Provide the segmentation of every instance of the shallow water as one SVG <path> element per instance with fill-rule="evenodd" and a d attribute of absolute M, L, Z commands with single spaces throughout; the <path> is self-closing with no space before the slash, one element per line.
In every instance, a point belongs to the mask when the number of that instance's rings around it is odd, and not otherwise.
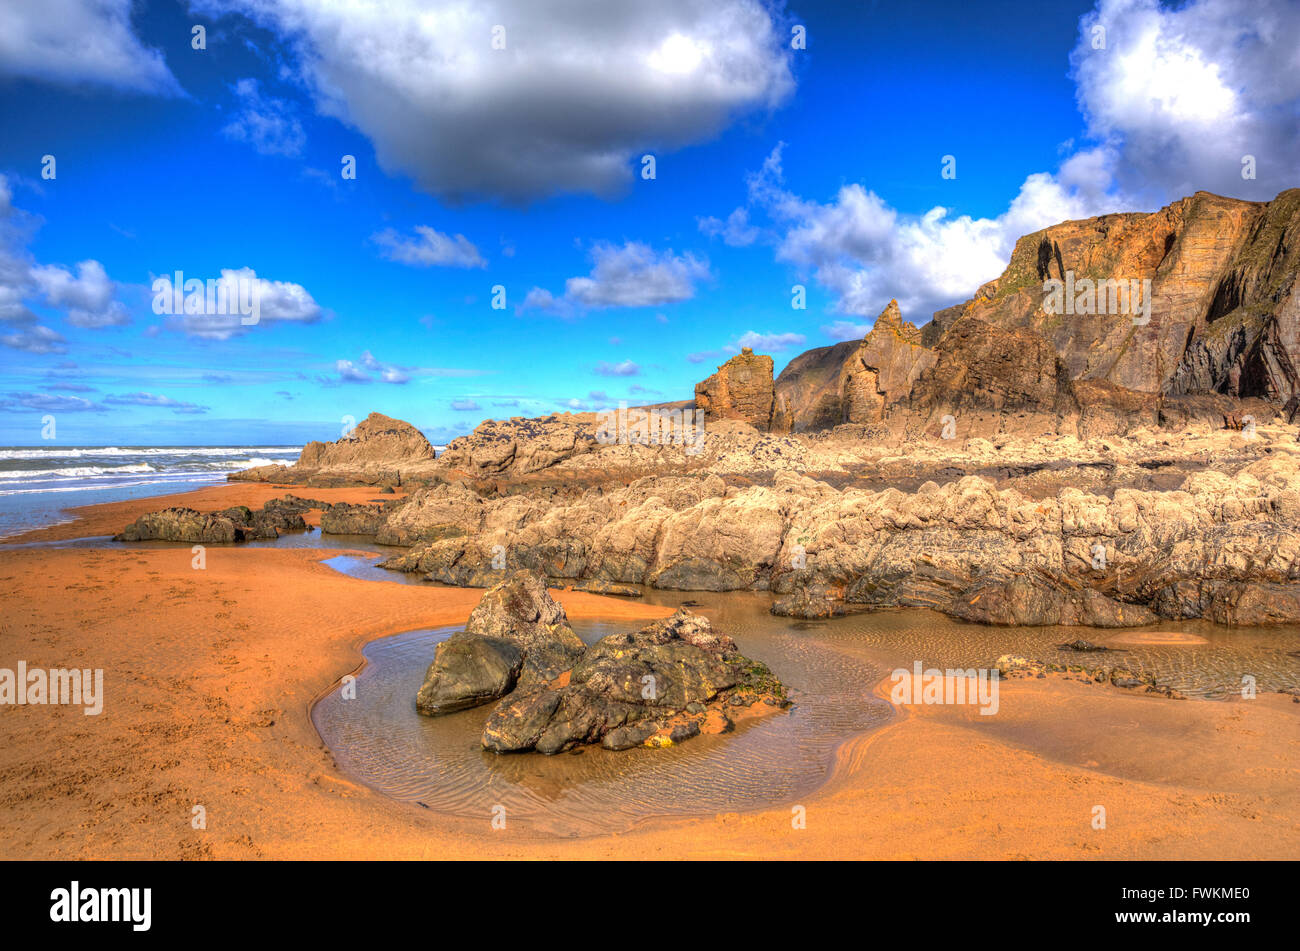
<path fill-rule="evenodd" d="M 813 640 L 794 630 L 736 622 L 767 613 L 767 599 L 754 595 L 730 599 L 725 607 L 699 609 L 735 636 L 743 653 L 766 661 L 793 692 L 793 708 L 740 724 L 734 734 L 699 737 L 666 750 L 635 749 L 616 753 L 597 748 L 549 757 L 536 754 L 498 755 L 481 750 L 480 736 L 491 705 L 436 718 L 417 715 L 413 701 L 438 642 L 454 630 L 413 632 L 375 641 L 365 647 L 367 666 L 356 679 L 356 699 L 344 700 L 337 688 L 315 705 L 312 719 L 343 769 L 393 797 L 452 814 L 490 819 L 495 806 L 504 806 L 508 822 L 517 819 L 554 834 L 575 835 L 623 831 L 652 816 L 712 814 L 794 802 L 827 780 L 837 747 L 844 741 L 889 720 L 891 707 L 870 693 L 885 671 L 855 650 Z M 575 631 L 588 643 L 614 632 L 634 629 L 645 622 L 574 622 Z"/>

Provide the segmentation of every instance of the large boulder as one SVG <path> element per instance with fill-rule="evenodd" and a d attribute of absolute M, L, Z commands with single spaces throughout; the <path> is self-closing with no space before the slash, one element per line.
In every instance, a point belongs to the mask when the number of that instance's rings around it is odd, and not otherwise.
<path fill-rule="evenodd" d="M 588 648 L 566 683 L 539 684 L 516 691 L 498 704 L 484 727 L 482 746 L 497 753 L 536 750 L 550 755 L 592 742 L 617 750 L 643 744 L 664 746 L 699 734 L 707 717 L 730 725 L 722 709 L 726 703 L 742 707 L 753 704 L 786 705 L 785 689 L 766 667 L 740 655 L 730 637 L 714 631 L 706 619 L 680 608 L 676 614 L 632 633 L 610 635 Z"/>
<path fill-rule="evenodd" d="M 541 577 L 521 570 L 486 592 L 464 628 L 438 646 L 434 659 L 417 694 L 416 704 L 418 712 L 433 716 L 477 706 L 509 694 L 518 685 L 546 684 L 571 668 L 583 652 L 583 644 L 570 627 L 562 607 L 551 598 Z"/>

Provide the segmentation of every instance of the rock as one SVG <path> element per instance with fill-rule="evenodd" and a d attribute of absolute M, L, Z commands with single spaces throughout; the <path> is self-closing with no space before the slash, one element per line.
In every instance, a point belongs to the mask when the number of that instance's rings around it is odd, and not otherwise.
<path fill-rule="evenodd" d="M 1113 686 L 1130 689 L 1142 686 L 1150 682 L 1127 668 L 1117 667 L 1111 670 L 1109 674 L 1109 682 Z"/>
<path fill-rule="evenodd" d="M 554 582 L 558 585 L 562 582 L 568 585 L 573 590 L 602 595 L 638 598 L 643 596 L 643 592 L 638 588 L 601 579 L 581 579 L 573 580 L 561 579 Z"/>
<path fill-rule="evenodd" d="M 322 534 L 376 535 L 381 531 L 388 517 L 386 510 L 381 506 L 351 503 L 337 503 L 321 514 L 320 526 Z"/>
<path fill-rule="evenodd" d="M 228 476 L 231 480 L 329 484 L 343 482 L 401 485 L 404 475 L 423 474 L 432 472 L 436 451 L 420 431 L 408 423 L 372 412 L 345 436 L 333 442 L 311 441 L 304 447 L 297 461 L 291 466 L 267 466 L 254 468 Z"/>
<path fill-rule="evenodd" d="M 476 636 L 462 631 L 456 633 L 437 647 L 435 657 L 417 694 L 416 705 L 418 712 L 431 716 L 439 715 L 473 707 L 504 696 L 514 688 L 522 668 L 524 655 L 518 644 L 504 637 Z"/>
<path fill-rule="evenodd" d="M 433 716 L 473 707 L 507 695 L 517 687 L 526 688 L 548 683 L 570 668 L 582 654 L 583 646 L 568 624 L 563 608 L 552 600 L 541 578 L 522 570 L 486 592 L 470 616 L 465 628 L 439 645 L 415 700 L 418 712 Z"/>
<path fill-rule="evenodd" d="M 572 670 L 567 683 L 539 685 L 518 690 L 500 702 L 489 717 L 482 736 L 483 748 L 501 753 L 533 749 L 550 755 L 589 743 L 601 743 L 606 749 L 619 750 L 638 745 L 667 746 L 698 735 L 710 705 L 743 696 L 742 703 L 770 698 L 777 704 L 785 703 L 785 690 L 766 667 L 739 655 L 731 638 L 714 631 L 706 619 L 681 609 L 670 618 L 653 623 L 634 633 L 611 635 L 588 647 Z"/>
<path fill-rule="evenodd" d="M 1081 652 L 1106 652 L 1112 649 L 1081 638 L 1074 641 L 1059 645 L 1057 649 Z"/>
<path fill-rule="evenodd" d="M 761 431 L 771 430 L 774 402 L 773 361 L 770 356 L 754 354 L 752 348 L 747 347 L 718 368 L 717 372 L 695 387 L 695 406 L 704 412 L 705 423 L 729 419 L 741 420 Z"/>
<path fill-rule="evenodd" d="M 778 599 L 772 604 L 770 611 L 773 615 L 806 619 L 831 618 L 845 615 L 847 611 L 843 603 L 830 597 L 824 590 L 803 588 L 793 593 Z"/>
<path fill-rule="evenodd" d="M 563 607 L 551 598 L 543 578 L 532 572 L 522 570 L 515 572 L 504 581 L 489 589 L 469 617 L 464 632 L 469 635 L 509 639 L 519 645 L 524 655 L 524 667 L 520 677 L 522 683 L 550 681 L 571 668 L 583 653 L 584 645 L 569 625 Z"/>
<path fill-rule="evenodd" d="M 170 507 L 160 511 L 143 515 L 117 535 L 113 540 L 128 542 L 151 540 L 198 543 L 230 543 L 242 540 L 249 534 L 246 525 L 237 523 L 226 515 L 216 514 L 204 515 L 196 510 L 184 507 Z"/>

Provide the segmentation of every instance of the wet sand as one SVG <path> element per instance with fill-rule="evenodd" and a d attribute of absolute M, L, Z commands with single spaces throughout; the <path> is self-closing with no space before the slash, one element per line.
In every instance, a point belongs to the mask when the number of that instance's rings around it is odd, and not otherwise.
<path fill-rule="evenodd" d="M 490 818 L 457 819 L 391 800 L 341 775 L 308 718 L 313 701 L 361 663 L 360 645 L 388 633 L 464 622 L 481 591 L 364 582 L 319 564 L 339 550 L 213 548 L 202 571 L 192 568 L 189 549 L 26 548 L 0 551 L 0 666 L 88 667 L 105 669 L 105 711 L 95 718 L 76 707 L 0 706 L 0 858 L 1146 858 L 1293 858 L 1300 854 L 1300 706 L 1279 694 L 1232 702 L 1175 701 L 1058 679 L 1005 682 L 998 716 L 982 717 L 971 707 L 906 707 L 894 723 L 842 746 L 833 779 L 804 802 L 807 828 L 794 828 L 790 808 L 648 823 L 624 835 L 555 840 L 518 823 L 493 831 Z M 180 503 L 203 509 L 261 502 L 285 489 L 237 484 L 175 497 L 98 505 L 61 537 L 111 533 L 143 511 Z M 560 591 L 559 596 L 572 617 L 654 617 L 666 609 L 615 598 Z M 371 489 L 299 490 L 298 494 L 334 500 L 378 497 Z M 1106 808 L 1107 829 L 1091 828 L 1096 805 Z M 206 811 L 206 829 L 191 827 L 195 805 Z"/>

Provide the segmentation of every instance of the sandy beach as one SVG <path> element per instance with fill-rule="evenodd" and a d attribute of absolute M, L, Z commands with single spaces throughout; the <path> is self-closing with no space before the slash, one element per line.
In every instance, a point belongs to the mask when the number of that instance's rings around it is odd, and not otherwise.
<path fill-rule="evenodd" d="M 312 702 L 362 663 L 360 648 L 371 639 L 406 630 L 463 623 L 481 595 L 479 590 L 384 584 L 349 578 L 319 563 L 340 550 L 209 548 L 206 570 L 194 570 L 188 549 L 32 548 L 0 550 L 4 661 L 105 669 L 105 712 L 92 718 L 76 707 L 7 706 L 0 710 L 0 836 L 7 858 L 966 858 L 1287 858 L 1300 852 L 1300 706 L 1277 694 L 1239 702 L 1179 702 L 1063 680 L 1017 680 L 1002 684 L 1001 715 L 981 718 L 971 707 L 914 706 L 898 710 L 894 721 L 841 747 L 832 781 L 806 800 L 806 828 L 793 828 L 789 808 L 649 822 L 626 835 L 557 840 L 514 823 L 504 830 L 393 801 L 341 774 L 309 719 Z M 55 531 L 60 538 L 108 534 L 144 510 L 177 503 L 200 507 L 260 503 L 279 489 L 233 484 L 176 497 L 94 507 Z M 567 591 L 557 595 L 572 618 L 656 617 L 664 608 Z M 304 490 L 320 498 L 359 500 L 373 491 Z M 206 812 L 206 830 L 190 827 L 195 805 Z M 1106 808 L 1107 828 L 1091 827 L 1096 805 Z"/>

